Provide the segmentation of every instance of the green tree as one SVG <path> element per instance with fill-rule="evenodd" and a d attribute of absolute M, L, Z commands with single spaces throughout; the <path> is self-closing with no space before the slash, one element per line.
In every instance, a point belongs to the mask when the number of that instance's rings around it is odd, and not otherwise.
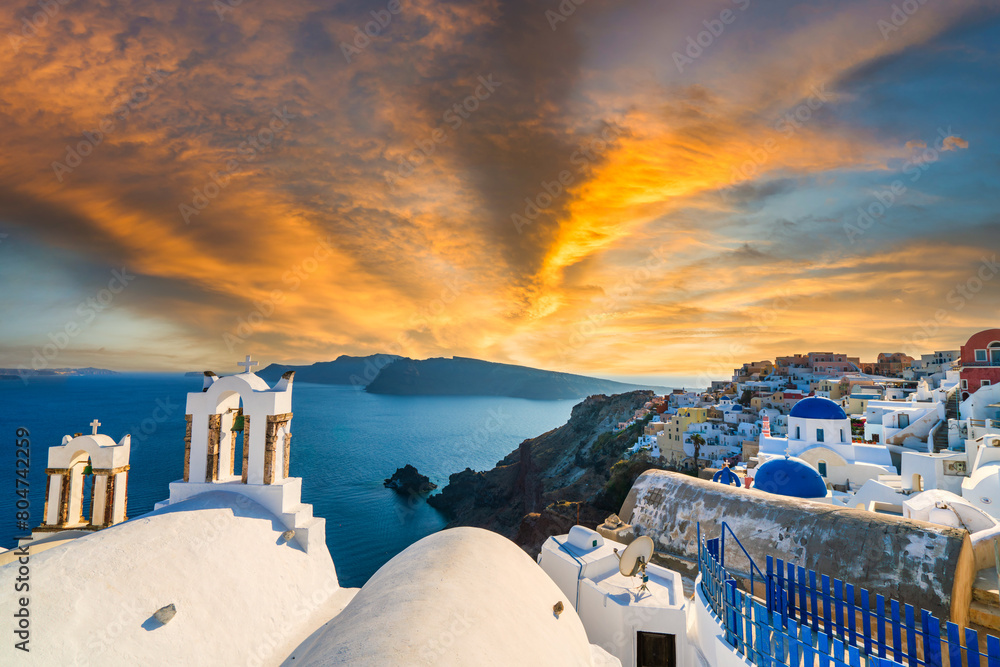
<path fill-rule="evenodd" d="M 701 448 L 705 444 L 705 440 L 703 436 L 697 433 L 692 435 L 690 439 L 694 447 L 694 456 L 695 476 L 698 476 L 699 466 L 699 460 Z"/>
<path fill-rule="evenodd" d="M 753 391 L 750 389 L 744 389 L 738 402 L 744 407 L 750 407 L 751 401 L 753 397 Z"/>

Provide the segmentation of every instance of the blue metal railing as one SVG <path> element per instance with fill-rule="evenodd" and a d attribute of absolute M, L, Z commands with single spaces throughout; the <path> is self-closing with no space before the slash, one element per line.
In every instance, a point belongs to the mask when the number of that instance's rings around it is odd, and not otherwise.
<path fill-rule="evenodd" d="M 698 529 L 698 562 L 702 591 L 723 627 L 726 641 L 753 664 L 765 667 L 822 665 L 826 667 L 887 667 L 898 665 L 905 667 L 1000 667 L 1000 638 L 984 636 L 985 653 L 982 648 L 977 631 L 948 623 L 944 626 L 930 613 L 840 581 L 768 556 L 767 573 L 762 575 L 767 591 L 763 601 L 753 594 L 739 589 L 736 581 L 724 566 L 722 540 L 728 526 L 723 527 L 721 538 L 702 539 L 700 523 Z M 740 543 L 752 569 L 761 572 Z"/>
<path fill-rule="evenodd" d="M 720 563 L 725 568 L 725 538 L 727 530 L 746 557 L 750 565 L 751 587 L 751 595 L 754 595 L 754 571 L 759 574 L 762 583 L 767 581 L 764 574 L 756 564 L 746 549 L 727 523 L 722 521 L 721 539 L 720 544 Z"/>

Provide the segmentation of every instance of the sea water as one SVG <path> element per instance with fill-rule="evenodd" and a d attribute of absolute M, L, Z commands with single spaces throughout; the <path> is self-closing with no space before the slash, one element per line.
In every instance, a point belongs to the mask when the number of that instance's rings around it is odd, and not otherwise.
<path fill-rule="evenodd" d="M 303 478 L 303 502 L 312 504 L 314 515 L 326 518 L 327 543 L 343 587 L 361 586 L 385 562 L 414 542 L 444 527 L 445 519 L 422 500 L 406 499 L 383 487 L 383 480 L 408 462 L 442 488 L 451 474 L 469 467 L 477 471 L 491 468 L 523 440 L 541 434 L 566 423 L 575 400 L 542 401 L 497 397 L 418 397 L 373 395 L 349 386 L 298 383 L 294 384 L 290 475 Z M 92 420 L 100 420 L 99 432 L 118 440 L 127 433 L 132 435 L 128 495 L 128 517 L 138 517 L 169 496 L 169 483 L 182 478 L 183 470 L 186 393 L 201 390 L 202 378 L 159 374 L 126 374 L 107 376 L 73 376 L 0 381 L 0 547 L 14 547 L 16 535 L 27 533 L 16 526 L 15 430 L 22 426 L 30 432 L 30 528 L 42 523 L 48 447 L 59 444 L 64 434 L 90 433 Z"/>

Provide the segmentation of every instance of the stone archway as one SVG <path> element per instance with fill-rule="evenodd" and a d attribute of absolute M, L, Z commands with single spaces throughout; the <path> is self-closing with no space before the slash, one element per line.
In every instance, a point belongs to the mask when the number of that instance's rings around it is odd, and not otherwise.
<path fill-rule="evenodd" d="M 79 525 L 85 525 L 89 523 L 84 521 L 83 512 L 85 485 L 87 476 L 92 474 L 91 457 L 85 450 L 75 453 L 72 461 L 68 467 L 68 483 L 65 496 L 64 525 L 70 526 Z M 95 492 L 92 486 L 91 493 Z"/>
<path fill-rule="evenodd" d="M 207 415 L 207 443 L 205 461 L 205 482 L 229 482 L 237 480 L 236 464 L 237 458 L 241 460 L 240 477 L 241 483 L 247 483 L 247 478 L 251 417 L 245 410 L 245 400 L 240 390 L 230 390 L 219 394 L 215 401 L 213 413 Z M 193 424 L 193 414 L 186 414 L 184 482 L 190 481 L 191 467 L 191 448 Z M 242 451 L 237 455 L 238 444 Z"/>

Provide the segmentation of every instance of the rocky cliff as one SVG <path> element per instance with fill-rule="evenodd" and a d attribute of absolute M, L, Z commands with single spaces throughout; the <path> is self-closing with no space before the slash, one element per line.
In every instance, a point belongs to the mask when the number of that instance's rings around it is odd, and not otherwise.
<path fill-rule="evenodd" d="M 653 394 L 649 391 L 633 391 L 613 396 L 599 395 L 589 397 L 574 407 L 569 421 L 563 426 L 524 442 L 491 470 L 479 472 L 469 469 L 453 474 L 441 494 L 429 497 L 428 502 L 448 518 L 449 526 L 475 526 L 489 529 L 513 539 L 534 556 L 547 536 L 567 532 L 577 521 L 595 526 L 609 514 L 618 510 L 625 495 L 617 489 L 624 487 L 626 493 L 636 475 L 655 464 L 641 459 L 615 466 L 626 449 L 632 446 L 641 433 L 642 425 L 638 424 L 618 434 L 612 433 L 612 428 L 642 406 Z"/>

